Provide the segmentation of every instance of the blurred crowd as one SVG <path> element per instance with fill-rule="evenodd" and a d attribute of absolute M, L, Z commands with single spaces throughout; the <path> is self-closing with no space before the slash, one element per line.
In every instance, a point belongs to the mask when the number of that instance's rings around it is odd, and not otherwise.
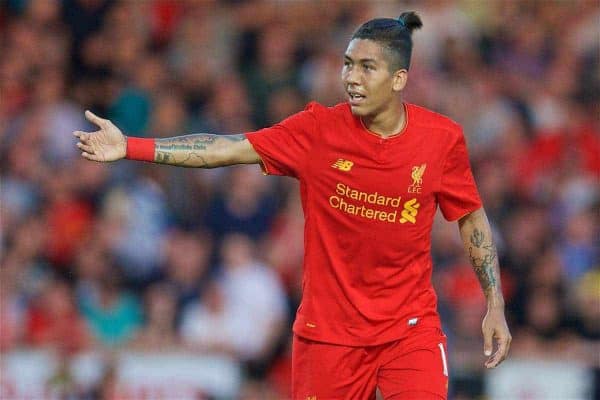
<path fill-rule="evenodd" d="M 50 348 L 65 357 L 89 350 L 113 352 L 129 349 L 157 352 L 178 349 L 197 354 L 221 353 L 235 358 L 245 373 L 240 398 L 285 398 L 289 395 L 291 323 L 301 295 L 303 220 L 296 180 L 262 176 L 258 165 L 210 170 L 184 169 L 127 161 L 104 165 L 82 160 L 74 144 L 73 130 L 93 130 L 82 116 L 86 108 L 110 119 L 128 135 L 158 137 L 204 132 L 227 134 L 248 132 L 277 122 L 315 100 L 330 106 L 344 100 L 340 76 L 343 52 L 354 29 L 371 17 L 397 17 L 403 10 L 418 10 L 425 26 L 414 34 L 413 60 L 404 99 L 450 116 L 464 127 L 473 168 L 498 246 L 509 323 L 514 337 L 511 357 L 575 360 L 597 371 L 600 336 L 600 43 L 600 6 L 596 0 L 550 1 L 370 1 L 158 0 L 136 1 L 86 0 L 4 0 L 0 10 L 0 355 L 22 348 Z M 456 225 L 437 218 L 433 233 L 434 280 L 450 350 L 452 377 L 450 391 L 453 399 L 476 399 L 484 395 L 481 322 L 486 302 L 462 246 Z M 112 379 L 105 378 L 90 390 L 110 393 Z"/>

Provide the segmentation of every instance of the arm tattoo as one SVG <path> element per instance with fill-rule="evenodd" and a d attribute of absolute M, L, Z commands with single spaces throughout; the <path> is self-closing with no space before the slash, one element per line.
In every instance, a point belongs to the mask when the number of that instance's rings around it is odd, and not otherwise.
<path fill-rule="evenodd" d="M 155 162 L 165 164 L 187 167 L 191 167 L 212 168 L 224 165 L 228 165 L 219 160 L 215 156 L 219 151 L 229 144 L 245 140 L 245 135 L 223 135 L 201 134 L 195 134 L 156 140 L 155 151 Z"/>
<path fill-rule="evenodd" d="M 476 247 L 479 248 L 482 246 L 484 238 L 484 234 L 476 228 L 475 228 L 473 233 L 470 238 L 471 243 Z"/>
<path fill-rule="evenodd" d="M 495 247 L 491 241 L 489 243 L 485 243 L 485 234 L 476 227 L 470 237 L 471 246 L 469 248 L 469 255 L 471 263 L 483 289 L 487 296 L 490 290 L 497 289 L 497 276 L 496 272 L 497 260 L 497 252 Z"/>

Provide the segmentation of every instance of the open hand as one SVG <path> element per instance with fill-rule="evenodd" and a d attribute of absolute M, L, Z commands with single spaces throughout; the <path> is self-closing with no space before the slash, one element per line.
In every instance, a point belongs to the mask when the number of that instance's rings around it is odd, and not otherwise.
<path fill-rule="evenodd" d="M 79 139 L 77 146 L 82 152 L 82 156 L 89 160 L 101 162 L 107 162 L 119 160 L 126 156 L 126 138 L 119 129 L 109 120 L 101 118 L 97 116 L 89 110 L 85 112 L 85 117 L 91 122 L 99 127 L 99 131 L 91 132 L 76 131 L 72 133 Z"/>
<path fill-rule="evenodd" d="M 489 357 L 485 363 L 485 368 L 494 368 L 500 364 L 504 360 L 505 360 L 508 354 L 512 337 L 506 322 L 503 308 L 488 308 L 487 313 L 483 320 L 482 327 L 484 342 L 484 354 Z M 493 352 L 493 340 L 495 339 L 497 343 L 497 348 L 495 352 Z"/>

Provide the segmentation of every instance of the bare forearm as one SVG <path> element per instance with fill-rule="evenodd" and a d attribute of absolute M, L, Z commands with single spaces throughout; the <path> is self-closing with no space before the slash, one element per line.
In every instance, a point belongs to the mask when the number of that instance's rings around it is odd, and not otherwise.
<path fill-rule="evenodd" d="M 459 222 L 460 233 L 468 256 L 486 297 L 489 306 L 500 307 L 504 307 L 504 300 L 502 295 L 500 275 L 497 251 L 493 241 L 490 225 L 484 210 L 480 209 L 462 218 Z"/>
<path fill-rule="evenodd" d="M 258 161 L 244 135 L 223 135 L 201 134 L 195 134 L 191 135 L 181 136 L 169 138 L 157 139 L 155 142 L 154 162 L 163 164 L 187 167 L 212 168 L 235 164 L 247 164 L 254 163 Z"/>

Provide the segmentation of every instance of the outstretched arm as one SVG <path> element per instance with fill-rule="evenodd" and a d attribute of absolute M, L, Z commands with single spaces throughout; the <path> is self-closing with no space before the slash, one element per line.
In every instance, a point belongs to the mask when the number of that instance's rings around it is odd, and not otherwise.
<path fill-rule="evenodd" d="M 459 221 L 459 230 L 466 250 L 487 300 L 487 313 L 483 321 L 482 328 L 484 340 L 484 354 L 489 357 L 485 364 L 486 368 L 493 368 L 500 364 L 507 356 L 511 340 L 511 336 L 504 316 L 504 300 L 502 294 L 497 252 L 492 237 L 491 229 L 485 212 L 482 208 L 463 217 Z M 494 338 L 498 344 L 496 352 L 492 354 Z"/>
<path fill-rule="evenodd" d="M 157 139 L 153 141 L 153 147 L 147 160 L 157 163 L 187 167 L 212 168 L 237 164 L 251 164 L 260 162 L 260 158 L 248 140 L 243 135 L 229 135 L 195 134 L 168 138 Z M 94 132 L 87 132 L 77 131 L 73 134 L 80 139 L 77 145 L 82 152 L 82 156 L 89 160 L 101 162 L 115 161 L 126 157 L 128 151 L 127 146 L 132 144 L 112 122 L 101 118 L 87 110 L 85 114 L 88 120 L 98 126 L 99 130 Z"/>
<path fill-rule="evenodd" d="M 233 135 L 195 134 L 155 140 L 155 147 L 154 162 L 164 164 L 189 167 L 212 168 L 236 164 L 250 164 L 257 163 L 261 160 L 250 143 L 243 134 Z"/>

